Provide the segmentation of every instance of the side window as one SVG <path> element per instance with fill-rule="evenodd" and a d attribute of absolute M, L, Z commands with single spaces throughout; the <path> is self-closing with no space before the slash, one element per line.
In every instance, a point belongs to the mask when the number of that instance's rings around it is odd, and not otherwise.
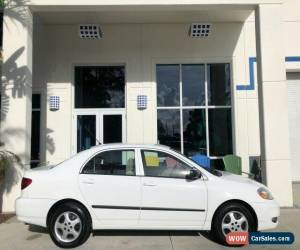
<path fill-rule="evenodd" d="M 135 176 L 135 154 L 134 150 L 110 150 L 112 151 L 107 151 L 100 153 L 92 158 L 88 162 L 83 169 L 82 174 L 86 174 L 109 175 L 118 175 Z"/>
<path fill-rule="evenodd" d="M 158 151 L 146 150 L 142 150 L 142 155 L 144 171 L 145 176 L 154 177 L 180 178 L 185 178 L 186 176 L 189 172 L 191 168 L 187 165 L 178 159 L 173 156 L 163 152 Z"/>

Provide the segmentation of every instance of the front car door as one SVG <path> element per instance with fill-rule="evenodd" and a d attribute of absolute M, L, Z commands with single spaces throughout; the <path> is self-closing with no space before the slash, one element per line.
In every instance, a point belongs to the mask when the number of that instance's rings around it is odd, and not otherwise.
<path fill-rule="evenodd" d="M 156 228 L 168 228 L 197 229 L 201 229 L 205 221 L 207 209 L 207 191 L 205 181 L 203 178 L 195 180 L 187 180 L 186 177 L 192 167 L 191 167 L 182 160 L 166 151 L 156 150 L 140 149 L 140 163 L 143 167 L 144 176 L 142 178 L 142 199 L 140 221 L 140 225 Z"/>
<path fill-rule="evenodd" d="M 141 177 L 137 176 L 136 159 L 136 153 L 135 149 L 112 149 L 104 151 L 98 153 L 87 162 L 83 168 L 79 177 L 80 188 L 85 200 L 89 203 L 102 226 L 115 226 L 120 227 L 137 225 L 140 213 L 141 197 L 141 185 L 140 181 Z"/>

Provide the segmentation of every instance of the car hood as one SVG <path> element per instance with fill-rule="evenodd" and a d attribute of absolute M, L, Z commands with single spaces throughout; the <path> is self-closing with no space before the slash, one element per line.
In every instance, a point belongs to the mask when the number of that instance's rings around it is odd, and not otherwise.
<path fill-rule="evenodd" d="M 253 185 L 259 187 L 263 186 L 264 185 L 251 179 L 245 176 L 242 176 L 234 174 L 227 172 L 222 172 L 222 176 L 219 178 L 222 178 L 224 180 L 237 183 L 238 184 L 244 184 Z"/>

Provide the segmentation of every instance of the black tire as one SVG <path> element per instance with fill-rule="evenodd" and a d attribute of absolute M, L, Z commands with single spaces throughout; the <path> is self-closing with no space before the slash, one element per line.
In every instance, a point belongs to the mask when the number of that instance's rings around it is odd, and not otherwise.
<path fill-rule="evenodd" d="M 248 224 L 248 232 L 252 232 L 256 230 L 255 221 L 255 219 L 247 207 L 242 204 L 234 202 L 226 204 L 224 206 L 219 209 L 218 210 L 215 215 L 212 224 L 212 232 L 214 236 L 218 241 L 220 243 L 224 245 L 228 245 L 226 242 L 226 237 L 223 232 L 222 227 L 222 223 L 224 218 L 228 213 L 236 211 L 240 213 L 246 217 Z M 245 225 L 244 223 L 243 226 Z"/>
<path fill-rule="evenodd" d="M 73 248 L 78 246 L 82 244 L 89 238 L 91 231 L 91 225 L 92 225 L 90 216 L 86 208 L 79 204 L 75 202 L 68 202 L 58 206 L 53 212 L 50 216 L 49 225 L 48 224 L 49 231 L 51 238 L 56 245 L 62 248 Z M 76 225 L 73 225 L 73 229 L 71 224 L 70 226 L 64 223 L 64 217 L 63 213 L 67 213 L 72 215 L 77 219 L 79 218 L 81 223 L 77 223 Z M 66 239 L 71 242 L 66 242 L 59 238 L 59 235 L 63 233 L 63 229 L 65 231 L 76 229 L 79 235 L 75 237 L 69 237 L 70 236 L 74 236 L 70 233 L 68 236 L 70 239 Z M 60 225 L 64 224 L 67 227 L 58 230 L 55 226 L 57 219 Z M 61 218 L 62 222 L 58 220 L 58 218 Z"/>

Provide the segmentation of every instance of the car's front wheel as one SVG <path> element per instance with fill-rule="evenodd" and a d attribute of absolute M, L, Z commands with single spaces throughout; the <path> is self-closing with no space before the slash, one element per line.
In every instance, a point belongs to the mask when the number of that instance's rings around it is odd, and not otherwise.
<path fill-rule="evenodd" d="M 49 229 L 50 235 L 55 244 L 60 247 L 65 248 L 71 248 L 79 246 L 87 240 L 90 234 L 91 230 L 91 221 L 89 215 L 84 207 L 79 204 L 73 202 L 69 202 L 61 205 L 56 208 L 52 214 L 50 218 L 49 225 Z"/>
<path fill-rule="evenodd" d="M 247 207 L 241 204 L 237 203 L 230 203 L 227 204 L 217 211 L 217 213 L 213 221 L 212 229 L 214 234 L 217 238 L 222 244 L 226 244 L 226 235 L 232 232 L 252 232 L 256 230 L 255 225 L 255 220 L 252 214 Z"/>

